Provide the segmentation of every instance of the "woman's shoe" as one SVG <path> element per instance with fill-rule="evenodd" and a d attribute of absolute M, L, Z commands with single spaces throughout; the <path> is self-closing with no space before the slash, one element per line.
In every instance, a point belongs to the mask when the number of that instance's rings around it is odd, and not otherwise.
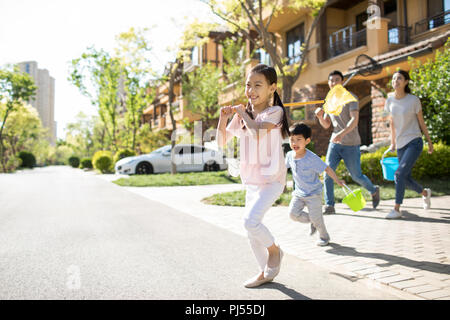
<path fill-rule="evenodd" d="M 389 214 L 384 218 L 389 219 L 396 219 L 401 218 L 402 214 L 398 211 L 397 211 L 394 209 L 392 209 Z"/>
<path fill-rule="evenodd" d="M 282 260 L 284 254 L 280 247 L 279 250 L 279 265 L 276 267 L 269 267 L 266 265 L 264 272 L 264 278 L 270 279 L 272 280 L 279 274 Z"/>
<path fill-rule="evenodd" d="M 432 189 L 428 188 L 423 189 L 427 192 L 427 196 L 423 196 L 422 194 L 423 203 L 423 207 L 425 210 L 430 209 L 431 205 L 431 190 Z"/>
<path fill-rule="evenodd" d="M 261 274 L 259 274 L 254 277 L 244 282 L 244 287 L 248 288 L 252 288 L 257 287 L 265 283 L 272 281 L 273 279 L 264 278 L 259 280 L 258 279 L 260 275 Z"/>

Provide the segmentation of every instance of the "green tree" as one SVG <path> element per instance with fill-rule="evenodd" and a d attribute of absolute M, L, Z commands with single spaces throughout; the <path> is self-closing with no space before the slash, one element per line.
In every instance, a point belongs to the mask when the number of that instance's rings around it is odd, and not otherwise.
<path fill-rule="evenodd" d="M 76 115 L 74 122 L 70 123 L 66 126 L 66 136 L 65 143 L 73 149 L 75 154 L 81 157 L 89 157 L 95 151 L 94 146 L 94 139 L 93 135 L 94 131 L 94 117 L 89 118 L 82 111 Z"/>
<path fill-rule="evenodd" d="M 298 79 L 304 67 L 308 54 L 311 36 L 317 25 L 320 18 L 325 11 L 326 0 L 256 0 L 201 0 L 205 3 L 209 5 L 213 13 L 225 21 L 233 32 L 238 32 L 254 43 L 255 48 L 263 48 L 269 54 L 274 67 L 275 67 L 282 81 L 283 94 L 282 98 L 284 102 L 291 102 L 292 96 L 292 88 L 294 84 Z M 273 39 L 273 34 L 268 30 L 273 18 L 287 8 L 298 10 L 308 8 L 314 19 L 306 35 L 305 41 L 302 47 L 302 54 L 299 62 L 292 66 L 287 64 L 287 59 L 280 56 L 277 51 L 277 46 Z M 255 30 L 257 34 L 256 38 L 250 35 L 250 29 Z M 269 14 L 267 19 L 263 19 L 267 11 Z"/>
<path fill-rule="evenodd" d="M 120 104 L 120 98 L 119 93 L 120 85 L 120 81 L 123 81 L 124 71 L 119 59 L 112 57 L 108 52 L 91 47 L 87 49 L 87 52 L 82 54 L 80 58 L 74 59 L 71 61 L 69 81 L 79 88 L 80 92 L 91 99 L 91 103 L 98 107 L 99 116 L 104 126 L 104 132 L 108 139 L 106 148 L 112 148 L 118 151 L 117 132 L 117 125 L 118 111 Z"/>
<path fill-rule="evenodd" d="M 155 80 L 156 75 L 152 70 L 151 47 L 148 38 L 149 28 L 135 30 L 134 28 L 130 28 L 129 31 L 119 34 L 116 38 L 118 46 L 115 51 L 117 56 L 121 62 L 126 75 L 124 83 L 124 94 L 121 101 L 126 110 L 124 116 L 124 128 L 123 132 L 125 135 L 126 147 L 136 150 L 138 132 L 141 126 L 141 121 L 142 112 L 151 102 L 154 98 L 156 92 L 150 84 Z"/>
<path fill-rule="evenodd" d="M 449 128 L 450 118 L 450 111 L 449 107 L 450 95 L 450 41 L 449 39 L 441 50 L 437 50 L 434 61 L 429 60 L 422 65 L 418 60 L 410 58 L 410 63 L 412 67 L 410 72 L 412 93 L 421 100 L 424 119 L 429 131 L 431 138 L 434 142 L 441 140 L 448 145 L 450 142 L 450 132 Z"/>
<path fill-rule="evenodd" d="M 187 99 L 187 108 L 201 117 L 201 120 L 204 124 L 205 129 L 209 129 L 213 122 L 218 116 L 219 105 L 218 104 L 218 96 L 221 91 L 221 71 L 215 66 L 209 63 L 191 72 L 183 75 L 182 90 Z"/>
<path fill-rule="evenodd" d="M 0 161 L 4 172 L 8 171 L 7 164 L 9 158 L 14 156 L 14 152 L 6 152 L 4 142 L 3 132 L 9 115 L 26 101 L 34 97 L 36 91 L 36 87 L 32 78 L 28 74 L 20 72 L 19 68 L 15 65 L 12 69 L 11 65 L 0 69 L 0 103 L 3 103 L 5 107 L 0 113 L 0 119 L 2 119 L 0 130 Z"/>

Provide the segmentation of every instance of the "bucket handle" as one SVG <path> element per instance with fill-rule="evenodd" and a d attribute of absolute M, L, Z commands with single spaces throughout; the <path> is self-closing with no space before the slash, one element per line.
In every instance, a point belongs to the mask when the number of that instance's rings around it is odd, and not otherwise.
<path fill-rule="evenodd" d="M 387 154 L 388 153 L 393 150 L 391 150 L 391 147 L 390 147 L 383 153 L 382 158 L 382 162 Z"/>
<path fill-rule="evenodd" d="M 345 187 L 342 187 L 344 191 L 344 192 L 347 196 L 349 193 L 353 194 L 353 196 L 356 198 L 357 197 L 355 193 L 345 184 L 342 185 L 345 186 L 349 191 L 349 192 L 348 194 L 347 191 L 343 188 Z"/>

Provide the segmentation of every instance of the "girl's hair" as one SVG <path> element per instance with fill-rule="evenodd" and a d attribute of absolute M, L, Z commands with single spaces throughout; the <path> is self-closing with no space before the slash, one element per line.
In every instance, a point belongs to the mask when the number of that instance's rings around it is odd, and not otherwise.
<path fill-rule="evenodd" d="M 401 74 L 405 79 L 406 80 L 410 80 L 410 78 L 409 73 L 403 70 L 400 69 L 398 70 L 393 74 L 397 73 Z M 405 86 L 404 91 L 407 93 L 411 93 L 411 89 L 409 87 L 409 81 L 408 84 Z"/>
<path fill-rule="evenodd" d="M 277 75 L 276 70 L 272 67 L 268 66 L 264 64 L 258 64 L 251 69 L 249 74 L 256 73 L 264 75 L 270 86 L 271 85 L 277 82 Z M 283 138 L 289 137 L 289 125 L 286 113 L 285 107 L 284 107 L 280 97 L 275 90 L 274 95 L 273 106 L 280 106 L 283 111 L 281 131 Z M 254 119 L 252 113 L 252 109 L 249 101 L 246 106 L 246 113 L 251 117 L 249 118 Z M 245 130 L 245 125 L 244 128 Z"/>

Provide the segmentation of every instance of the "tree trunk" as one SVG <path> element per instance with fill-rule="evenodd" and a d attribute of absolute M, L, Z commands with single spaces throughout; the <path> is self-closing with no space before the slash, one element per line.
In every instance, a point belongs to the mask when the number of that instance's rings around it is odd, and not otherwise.
<path fill-rule="evenodd" d="M 172 103 L 174 99 L 175 94 L 174 93 L 174 84 L 176 73 L 178 68 L 178 64 L 171 63 L 170 68 L 169 88 L 168 92 L 169 94 L 169 113 L 172 125 L 172 129 L 171 150 L 171 174 L 176 174 L 176 165 L 174 159 L 174 154 L 175 144 L 176 142 L 173 136 L 173 135 L 176 131 L 176 124 L 173 113 L 173 108 Z"/>

